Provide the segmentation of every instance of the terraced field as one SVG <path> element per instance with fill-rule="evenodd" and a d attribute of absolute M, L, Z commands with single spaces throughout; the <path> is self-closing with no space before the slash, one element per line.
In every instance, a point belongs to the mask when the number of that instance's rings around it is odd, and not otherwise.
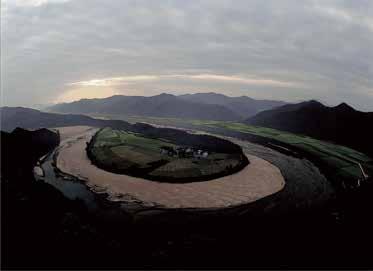
<path fill-rule="evenodd" d="M 94 164 L 103 169 L 116 173 L 145 178 L 153 180 L 159 180 L 171 182 L 176 182 L 203 181 L 232 174 L 243 168 L 247 163 L 247 158 L 241 153 L 221 153 L 209 152 L 202 150 L 196 150 L 189 146 L 179 146 L 167 140 L 160 138 L 152 138 L 128 131 L 120 131 L 109 128 L 105 128 L 98 132 L 88 146 L 87 153 Z M 186 155 L 185 149 L 190 149 L 188 155 Z M 197 151 L 201 151 L 201 154 L 196 154 Z M 204 157 L 202 153 L 206 154 Z"/>

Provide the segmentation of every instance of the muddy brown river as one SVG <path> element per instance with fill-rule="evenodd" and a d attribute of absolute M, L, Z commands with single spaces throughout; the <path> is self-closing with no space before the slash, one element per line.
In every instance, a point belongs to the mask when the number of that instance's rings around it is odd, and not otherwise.
<path fill-rule="evenodd" d="M 71 199 L 82 199 L 91 207 L 95 205 L 93 194 L 105 194 L 110 201 L 121 202 L 141 202 L 141 206 L 167 208 L 220 208 L 244 205 L 266 198 L 272 198 L 267 207 L 285 210 L 318 204 L 322 204 L 333 195 L 333 190 L 325 178 L 312 163 L 307 160 L 287 156 L 265 147 L 245 141 L 229 138 L 243 148 L 251 163 L 241 171 L 232 175 L 209 181 L 196 183 L 178 184 L 160 183 L 105 171 L 94 166 L 87 157 L 85 150 L 86 143 L 98 129 L 84 126 L 71 127 L 57 128 L 61 136 L 61 143 L 57 151 L 56 161 L 58 169 L 68 175 L 64 176 L 56 176 L 52 159 L 53 153 L 43 162 L 41 166 L 45 174 L 44 180 L 53 185 Z M 73 181 L 65 176 L 76 177 Z"/>

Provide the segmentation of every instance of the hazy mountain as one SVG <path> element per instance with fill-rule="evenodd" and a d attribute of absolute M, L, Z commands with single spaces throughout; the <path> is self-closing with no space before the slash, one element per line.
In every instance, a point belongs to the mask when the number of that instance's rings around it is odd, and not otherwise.
<path fill-rule="evenodd" d="M 259 113 L 253 117 L 249 118 L 246 123 L 253 125 L 263 126 L 291 132 L 308 135 L 320 139 L 328 140 L 357 149 L 372 156 L 373 154 L 373 112 L 368 113 L 358 111 L 345 103 L 339 105 L 334 107 L 328 107 L 316 101 L 309 101 L 297 104 L 287 105 L 271 110 L 266 111 Z"/>
<path fill-rule="evenodd" d="M 211 92 L 209 93 L 204 93 L 188 94 L 177 96 L 183 99 L 194 102 L 206 104 L 213 104 L 222 105 L 231 110 L 243 118 L 247 118 L 256 114 L 264 110 L 268 110 L 277 107 L 285 105 L 286 103 L 282 101 L 264 100 L 258 100 L 245 96 L 235 97 L 231 97 L 216 93 Z"/>
<path fill-rule="evenodd" d="M 86 116 L 81 115 L 65 114 L 61 114 L 47 113 L 32 109 L 20 107 L 0 107 L 1 127 L 0 127 L 2 131 L 10 132 L 19 127 L 27 129 L 35 129 L 47 127 L 47 128 L 54 127 L 70 126 L 81 125 L 86 125 L 98 127 L 111 126 L 109 127 L 125 128 L 129 126 L 129 124 L 123 121 L 111 120 L 102 120 L 96 119 Z"/>
<path fill-rule="evenodd" d="M 170 94 L 162 94 L 150 97 L 136 96 L 126 96 L 118 95 L 107 98 L 99 99 L 83 99 L 75 102 L 58 104 L 49 108 L 52 112 L 71 113 L 95 113 L 108 114 L 131 115 L 143 116 L 164 117 L 184 118 L 193 119 L 226 120 L 236 120 L 241 119 L 241 116 L 224 106 L 215 104 L 200 103 L 181 98 Z"/>

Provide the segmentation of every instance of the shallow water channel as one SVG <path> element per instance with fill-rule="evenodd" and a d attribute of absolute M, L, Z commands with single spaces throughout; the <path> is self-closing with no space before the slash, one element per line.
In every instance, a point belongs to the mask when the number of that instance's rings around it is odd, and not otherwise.
<path fill-rule="evenodd" d="M 77 180 L 73 180 L 73 179 L 67 176 L 62 176 L 58 174 L 54 166 L 53 157 L 55 153 L 54 151 L 45 158 L 41 164 L 42 169 L 45 177 L 34 175 L 37 180 L 42 180 L 51 185 L 60 191 L 67 198 L 71 200 L 79 200 L 83 201 L 86 206 L 90 209 L 97 209 L 97 199 L 95 194 L 83 183 Z"/>

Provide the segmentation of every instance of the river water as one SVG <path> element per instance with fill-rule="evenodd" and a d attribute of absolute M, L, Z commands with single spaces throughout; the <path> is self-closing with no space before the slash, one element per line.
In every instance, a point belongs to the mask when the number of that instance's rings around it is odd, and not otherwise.
<path fill-rule="evenodd" d="M 287 212 L 303 208 L 308 208 L 319 205 L 323 205 L 334 196 L 334 191 L 332 187 L 325 177 L 311 162 L 305 159 L 289 156 L 272 149 L 246 141 L 228 138 L 238 144 L 248 153 L 259 157 L 273 164 L 279 168 L 285 179 L 286 183 L 284 189 L 270 197 L 264 208 L 266 211 Z M 71 200 L 81 200 L 89 209 L 94 210 L 98 208 L 98 199 L 102 199 L 102 195 L 92 192 L 85 183 L 63 174 L 59 174 L 54 165 L 53 160 L 54 152 L 46 157 L 41 164 L 41 167 L 44 172 L 44 178 L 35 174 L 36 179 L 42 179 L 47 183 L 59 190 L 66 197 Z"/>
<path fill-rule="evenodd" d="M 42 163 L 41 167 L 44 173 L 44 177 L 42 179 L 47 183 L 51 185 L 57 189 L 62 192 L 65 197 L 71 200 L 79 200 L 83 202 L 88 208 L 93 210 L 97 208 L 97 203 L 96 198 L 94 194 L 85 184 L 81 182 L 68 177 L 68 176 L 63 177 L 58 174 L 57 173 L 53 165 L 53 160 L 54 152 L 53 152 L 47 156 Z M 37 175 L 34 176 L 38 179 L 42 178 Z"/>

